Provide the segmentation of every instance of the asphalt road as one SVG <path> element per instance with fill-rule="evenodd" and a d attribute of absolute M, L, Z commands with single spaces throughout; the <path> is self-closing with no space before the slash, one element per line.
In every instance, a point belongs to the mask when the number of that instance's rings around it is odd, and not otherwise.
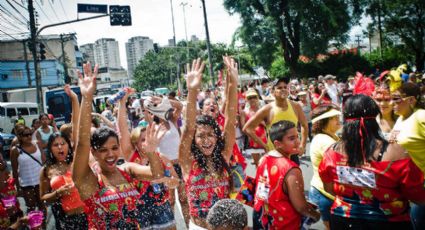
<path fill-rule="evenodd" d="M 310 187 L 310 183 L 313 173 L 311 163 L 308 154 L 304 155 L 301 159 L 301 167 L 304 179 L 304 186 L 306 197 Z M 177 230 L 183 230 L 187 229 L 182 216 L 180 207 L 177 200 L 175 207 L 175 217 L 177 225 Z M 246 171 L 246 174 L 253 177 L 255 176 L 255 167 L 249 163 L 253 160 L 247 158 L 248 164 Z M 48 225 L 46 229 L 51 230 L 55 229 L 54 224 L 54 219 L 50 211 L 47 218 L 48 220 Z M 248 214 L 248 222 L 250 229 L 252 226 L 252 208 L 248 206 L 245 206 Z M 322 222 L 319 222 L 313 225 L 312 224 L 312 229 L 323 230 L 324 226 Z M 18 198 L 22 208 L 25 213 L 26 210 L 25 201 L 21 198 Z M 10 161 L 8 161 L 9 169 L 11 169 L 10 165 Z M 307 153 L 309 149 L 309 143 L 307 146 Z"/>

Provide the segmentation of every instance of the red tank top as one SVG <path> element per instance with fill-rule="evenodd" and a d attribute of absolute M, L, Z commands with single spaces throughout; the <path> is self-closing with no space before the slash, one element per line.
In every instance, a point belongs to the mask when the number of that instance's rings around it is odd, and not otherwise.
<path fill-rule="evenodd" d="M 229 183 L 229 175 L 227 171 L 228 170 L 224 170 L 222 175 L 214 174 L 207 172 L 200 168 L 194 159 L 188 178 L 185 182 L 186 190 L 188 196 L 188 200 L 190 212 L 190 216 L 204 218 L 206 218 L 210 208 L 219 200 L 224 199 L 229 197 L 230 186 Z"/>
<path fill-rule="evenodd" d="M 255 132 L 256 136 L 260 137 L 263 142 L 266 143 L 267 143 L 266 128 L 263 124 L 259 123 L 261 124 L 259 125 L 255 128 Z M 264 148 L 262 146 L 258 144 L 250 138 L 249 139 L 249 148 L 260 149 Z M 250 113 L 245 113 L 246 121 L 247 121 L 251 118 L 249 114 Z"/>
<path fill-rule="evenodd" d="M 141 158 L 140 155 L 136 149 L 130 158 L 129 161 L 130 162 L 137 163 L 141 165 L 148 165 L 149 163 L 148 159 L 144 158 Z"/>
<path fill-rule="evenodd" d="M 139 213 L 137 207 L 139 203 L 139 198 L 141 193 L 139 183 L 138 181 L 133 179 L 125 172 L 119 169 L 119 170 L 128 182 L 111 188 L 113 187 L 106 187 L 100 177 L 98 181 L 99 187 L 98 191 L 94 193 L 91 197 L 84 201 L 85 205 L 85 211 L 88 221 L 89 229 L 139 229 L 138 218 Z"/>
<path fill-rule="evenodd" d="M 84 207 L 84 204 L 81 199 L 78 191 L 76 187 L 74 186 L 73 186 L 69 195 L 63 195 L 61 198 L 61 203 L 62 207 L 65 212 L 76 209 L 77 208 Z M 50 185 L 53 190 L 56 190 L 65 185 L 69 184 L 73 184 L 71 171 L 67 171 L 65 175 L 55 176 L 50 180 Z"/>
<path fill-rule="evenodd" d="M 254 203 L 254 211 L 263 213 L 260 220 L 263 226 L 269 226 L 269 229 L 299 229 L 301 222 L 301 216 L 292 205 L 287 194 L 283 190 L 284 179 L 288 171 L 294 168 L 298 168 L 298 166 L 292 161 L 284 157 L 278 157 L 267 155 L 265 155 L 261 160 L 257 170 L 255 181 L 256 185 Z"/>

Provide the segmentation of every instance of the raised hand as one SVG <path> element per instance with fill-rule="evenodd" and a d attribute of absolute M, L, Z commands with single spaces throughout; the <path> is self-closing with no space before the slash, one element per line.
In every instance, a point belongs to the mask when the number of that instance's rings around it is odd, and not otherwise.
<path fill-rule="evenodd" d="M 187 64 L 187 66 L 186 81 L 188 90 L 196 90 L 200 88 L 202 81 L 202 74 L 204 70 L 205 64 L 203 61 L 202 63 L 200 58 L 192 61 L 192 65 L 191 68 L 189 64 Z"/>
<path fill-rule="evenodd" d="M 126 104 L 125 103 L 130 95 L 136 92 L 136 90 L 134 88 L 128 87 L 124 89 L 125 93 L 126 93 L 125 96 L 120 99 L 120 101 L 122 104 Z"/>
<path fill-rule="evenodd" d="M 98 71 L 98 65 L 96 64 L 94 68 L 94 71 L 92 71 L 91 66 L 89 61 L 88 63 L 83 65 L 84 75 L 84 76 L 78 71 L 79 78 L 78 83 L 80 87 L 81 92 L 82 96 L 87 97 L 93 97 L 94 94 L 96 90 L 96 79 Z"/>
<path fill-rule="evenodd" d="M 159 144 L 161 139 L 165 134 L 167 131 L 167 130 L 163 124 L 157 126 L 154 124 L 149 124 L 146 131 L 146 138 L 143 146 L 144 148 L 144 152 L 147 153 L 154 153 Z"/>
<path fill-rule="evenodd" d="M 223 56 L 223 60 L 226 67 L 227 75 L 233 83 L 237 84 L 238 78 L 238 68 L 237 64 L 234 60 L 234 59 L 228 56 Z"/>
<path fill-rule="evenodd" d="M 64 86 L 64 90 L 66 94 L 70 97 L 77 96 L 75 92 L 71 90 L 71 88 L 69 84 L 67 84 Z"/>

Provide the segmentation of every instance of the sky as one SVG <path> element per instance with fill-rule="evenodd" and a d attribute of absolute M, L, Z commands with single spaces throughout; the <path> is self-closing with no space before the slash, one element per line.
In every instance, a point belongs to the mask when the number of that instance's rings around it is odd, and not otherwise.
<path fill-rule="evenodd" d="M 92 4 L 123 5 L 131 6 L 132 26 L 110 26 L 109 17 L 106 17 L 64 25 L 54 27 L 43 30 L 42 35 L 68 33 L 77 33 L 78 45 L 93 43 L 98 39 L 103 38 L 113 38 L 117 40 L 119 44 L 121 65 L 125 68 L 127 68 L 125 49 L 125 43 L 130 38 L 136 36 L 146 36 L 162 46 L 167 45 L 169 40 L 173 37 L 172 21 L 170 0 L 87 0 L 83 1 L 79 0 L 34 0 L 34 6 L 39 15 L 38 20 L 40 27 L 50 24 L 98 15 L 99 14 L 77 13 L 77 3 Z M 201 40 L 205 39 L 205 30 L 201 0 L 171 0 L 173 4 L 174 20 L 176 39 L 178 41 L 186 39 L 185 34 L 185 27 L 182 3 L 187 3 L 185 10 L 187 34 L 189 40 L 191 35 L 195 35 Z M 220 42 L 229 44 L 235 31 L 240 25 L 239 15 L 231 15 L 225 10 L 222 0 L 205 0 L 206 5 L 210 38 L 211 43 L 216 43 Z M 361 34 L 362 27 L 358 26 L 351 29 L 350 36 L 354 39 L 355 34 Z M 13 4 L 17 2 L 26 5 L 26 1 L 22 0 L 7 0 Z M 7 4 L 2 4 L 10 8 Z M 18 5 L 18 9 L 22 10 Z M 28 15 L 23 12 L 26 17 Z"/>

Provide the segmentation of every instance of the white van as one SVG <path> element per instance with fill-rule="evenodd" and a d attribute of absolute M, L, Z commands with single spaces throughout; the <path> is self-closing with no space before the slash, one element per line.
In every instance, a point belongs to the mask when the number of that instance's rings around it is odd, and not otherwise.
<path fill-rule="evenodd" d="M 15 123 L 19 115 L 24 118 L 26 126 L 30 127 L 34 118 L 38 118 L 39 116 L 38 106 L 37 103 L 23 102 L 0 102 L 0 129 L 2 129 L 4 133 L 11 133 Z"/>

